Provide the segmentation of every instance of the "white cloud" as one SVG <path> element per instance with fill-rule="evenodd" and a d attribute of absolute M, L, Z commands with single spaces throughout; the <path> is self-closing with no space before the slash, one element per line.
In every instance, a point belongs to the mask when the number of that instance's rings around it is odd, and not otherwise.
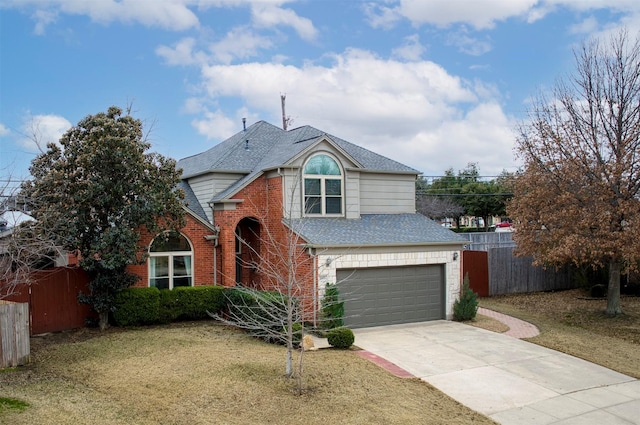
<path fill-rule="evenodd" d="M 318 32 L 310 19 L 298 15 L 295 11 L 280 6 L 293 0 L 135 0 L 5 0 L 2 6 L 29 10 L 33 10 L 32 18 L 35 22 L 34 32 L 40 35 L 44 34 L 47 26 L 56 21 L 60 14 L 87 16 L 94 22 L 106 25 L 116 22 L 141 24 L 148 27 L 157 27 L 174 31 L 181 31 L 200 27 L 200 22 L 194 10 L 202 10 L 212 8 L 243 7 L 250 8 L 254 25 L 261 28 L 272 28 L 284 26 L 293 28 L 302 39 L 312 41 L 316 39 Z"/>
<path fill-rule="evenodd" d="M 10 131 L 6 126 L 1 123 L 0 124 L 0 137 L 2 137 L 10 134 Z"/>
<path fill-rule="evenodd" d="M 237 123 L 232 120 L 219 110 L 212 112 L 207 110 L 203 113 L 201 118 L 193 120 L 192 124 L 200 134 L 204 135 L 208 138 L 218 139 L 222 139 L 234 133 L 233 130 L 237 130 Z"/>
<path fill-rule="evenodd" d="M 194 51 L 196 40 L 193 38 L 188 37 L 181 40 L 170 47 L 162 45 L 156 48 L 156 54 L 164 58 L 167 64 L 172 65 L 179 65 L 184 66 L 205 63 L 207 59 L 206 55 L 201 52 Z"/>
<path fill-rule="evenodd" d="M 37 35 L 44 35 L 47 26 L 51 23 L 56 21 L 58 13 L 48 10 L 36 10 L 32 17 L 36 22 L 34 29 L 34 33 Z"/>
<path fill-rule="evenodd" d="M 398 58 L 412 61 L 416 61 L 420 59 L 422 55 L 426 50 L 424 46 L 420 42 L 418 33 L 416 34 L 405 38 L 403 45 L 397 48 L 393 49 L 392 55 Z"/>
<path fill-rule="evenodd" d="M 253 21 L 256 26 L 260 27 L 271 28 L 279 26 L 288 26 L 294 29 L 302 39 L 309 41 L 314 41 L 318 33 L 311 20 L 298 16 L 292 9 L 284 9 L 268 3 L 258 1 L 253 4 L 252 9 Z"/>
<path fill-rule="evenodd" d="M 72 127 L 71 123 L 63 117 L 58 115 L 48 114 L 50 115 L 38 115 L 30 116 L 24 119 L 21 131 L 24 136 L 19 142 L 21 146 L 33 152 L 44 151 L 48 143 L 57 143 L 64 133 Z"/>
<path fill-rule="evenodd" d="M 279 93 L 287 93 L 287 114 L 293 118 L 295 126 L 310 125 L 426 172 L 439 174 L 450 167 L 463 169 L 468 162 L 479 162 L 482 173 L 497 173 L 513 162 L 510 122 L 495 99 L 497 93 L 492 87 L 463 80 L 446 72 L 441 66 L 429 61 L 402 62 L 382 59 L 369 52 L 352 49 L 333 57 L 333 63 L 323 66 L 311 63 L 299 67 L 272 63 L 254 63 L 206 66 L 202 68 L 203 82 L 208 98 L 222 101 L 224 97 L 241 98 L 243 111 L 208 111 L 199 100 L 191 102 L 192 110 L 205 109 L 193 123 L 199 132 L 211 138 L 223 138 L 238 131 L 241 114 L 249 118 L 257 114 L 275 124 L 279 123 L 281 115 Z"/>
<path fill-rule="evenodd" d="M 482 41 L 477 38 L 469 36 L 465 28 L 462 29 L 453 33 L 449 34 L 447 42 L 448 44 L 456 46 L 462 52 L 474 56 L 479 56 L 488 52 L 493 48 L 489 41 Z"/>
<path fill-rule="evenodd" d="M 573 34 L 589 34 L 597 31 L 598 27 L 598 23 L 596 18 L 592 16 L 589 17 L 574 25 L 569 28 L 569 32 Z"/>
<path fill-rule="evenodd" d="M 242 27 L 237 27 L 230 31 L 221 41 L 213 43 L 208 47 L 216 61 L 227 64 L 231 63 L 235 59 L 246 59 L 258 55 L 260 49 L 267 49 L 273 46 L 273 42 L 268 38 L 253 33 L 250 28 Z"/>
<path fill-rule="evenodd" d="M 229 64 L 238 59 L 247 59 L 257 56 L 262 49 L 268 49 L 273 46 L 273 42 L 267 37 L 260 36 L 254 33 L 250 28 L 244 27 L 236 27 L 230 31 L 219 41 L 208 43 L 207 52 L 198 49 L 197 45 L 198 41 L 190 37 L 185 38 L 176 43 L 171 47 L 163 45 L 156 48 L 156 54 L 163 58 L 167 64 L 184 66 L 191 65 L 201 65 L 209 63 L 218 63 Z"/>
<path fill-rule="evenodd" d="M 113 22 L 138 23 L 150 27 L 159 27 L 176 31 L 197 27 L 199 24 L 198 17 L 188 8 L 197 2 L 190 0 L 158 0 L 151 3 L 147 1 L 133 0 L 93 0 L 89 1 L 81 0 L 9 0 L 2 6 L 26 9 L 36 9 L 32 16 L 35 21 L 35 33 L 43 34 L 47 26 L 56 20 L 59 14 L 78 15 L 88 16 L 92 21 L 106 25 Z"/>
<path fill-rule="evenodd" d="M 392 17 L 399 15 L 409 20 L 415 25 L 429 24 L 441 27 L 447 27 L 453 24 L 460 23 L 468 24 L 476 29 L 490 29 L 494 27 L 496 22 L 505 20 L 512 17 L 524 16 L 539 0 L 495 0 L 473 1 L 445 0 L 402 0 L 392 12 L 386 7 L 380 7 L 378 13 L 378 19 L 384 23 L 393 22 Z M 373 13 L 369 12 L 370 20 Z"/>
<path fill-rule="evenodd" d="M 378 3 L 367 3 L 362 7 L 368 22 L 371 27 L 376 28 L 388 29 L 394 26 L 402 19 L 402 15 L 400 13 L 400 8 L 397 8 L 384 6 Z"/>
<path fill-rule="evenodd" d="M 537 21 L 560 7 L 580 12 L 585 12 L 606 9 L 620 12 L 633 16 L 640 15 L 640 3 L 636 0 L 484 0 L 480 1 L 460 0 L 399 0 L 382 3 L 368 3 L 365 7 L 365 14 L 371 26 L 375 28 L 388 28 L 394 26 L 403 18 L 409 21 L 415 26 L 426 24 L 444 28 L 457 24 L 468 25 L 477 30 L 493 29 L 497 23 L 513 18 L 523 19 L 530 23 Z"/>

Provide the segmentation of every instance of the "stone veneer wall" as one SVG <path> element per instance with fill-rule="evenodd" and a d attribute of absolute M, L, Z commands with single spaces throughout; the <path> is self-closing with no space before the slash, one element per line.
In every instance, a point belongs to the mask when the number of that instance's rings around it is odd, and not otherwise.
<path fill-rule="evenodd" d="M 451 320 L 453 316 L 453 304 L 460 294 L 461 282 L 461 251 L 450 251 L 414 252 L 350 254 L 339 255 L 329 254 L 318 255 L 318 278 L 319 294 L 320 300 L 324 293 L 324 288 L 327 283 L 336 283 L 337 269 L 363 268 L 374 267 L 387 267 L 436 264 L 443 264 L 445 272 L 445 310 L 447 319 Z M 457 253 L 457 260 L 453 260 L 454 253 Z"/>

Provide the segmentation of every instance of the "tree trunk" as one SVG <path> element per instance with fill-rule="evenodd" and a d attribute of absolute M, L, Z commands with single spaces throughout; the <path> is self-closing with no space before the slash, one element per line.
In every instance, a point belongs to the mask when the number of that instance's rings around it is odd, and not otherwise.
<path fill-rule="evenodd" d="M 286 374 L 287 378 L 291 378 L 293 375 L 293 361 L 292 350 L 289 346 L 289 344 L 288 343 L 286 358 Z"/>
<path fill-rule="evenodd" d="M 620 279 L 622 263 L 619 259 L 612 259 L 609 264 L 609 277 L 607 299 L 607 305 L 606 312 L 607 316 L 614 316 L 622 314 L 622 310 L 620 300 Z"/>
<path fill-rule="evenodd" d="M 100 312 L 99 315 L 99 326 L 101 331 L 103 331 L 109 326 L 108 319 L 108 312 Z"/>

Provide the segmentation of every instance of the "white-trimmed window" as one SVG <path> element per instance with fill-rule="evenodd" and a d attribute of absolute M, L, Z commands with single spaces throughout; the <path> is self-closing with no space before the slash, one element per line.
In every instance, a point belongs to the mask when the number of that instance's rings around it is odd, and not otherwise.
<path fill-rule="evenodd" d="M 337 161 L 326 154 L 319 154 L 310 158 L 306 163 L 303 170 L 304 210 L 306 215 L 316 215 L 339 216 L 343 215 L 343 177 L 341 169 Z"/>
<path fill-rule="evenodd" d="M 193 250 L 191 244 L 188 239 L 179 233 L 175 232 L 166 232 L 156 237 L 150 246 L 148 263 L 149 267 L 149 286 L 161 289 L 171 289 L 181 286 L 193 286 Z"/>

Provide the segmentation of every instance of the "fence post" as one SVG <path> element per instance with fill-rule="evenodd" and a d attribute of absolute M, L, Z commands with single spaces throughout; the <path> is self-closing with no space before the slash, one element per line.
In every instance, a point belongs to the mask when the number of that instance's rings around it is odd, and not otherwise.
<path fill-rule="evenodd" d="M 5 301 L 0 301 L 0 368 L 15 367 L 29 363 L 30 359 L 30 342 L 29 319 L 29 303 L 16 303 Z"/>

